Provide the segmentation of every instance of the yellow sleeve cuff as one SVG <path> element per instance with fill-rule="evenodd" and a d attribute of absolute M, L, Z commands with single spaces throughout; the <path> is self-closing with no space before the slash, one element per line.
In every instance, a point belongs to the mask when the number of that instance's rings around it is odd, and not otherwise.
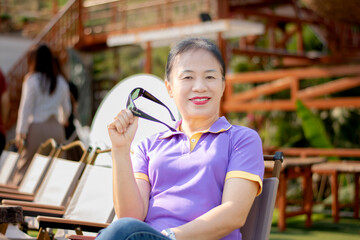
<path fill-rule="evenodd" d="M 138 173 L 134 173 L 135 179 L 142 179 L 148 182 L 149 182 L 149 178 L 146 174 L 137 172 Z"/>
<path fill-rule="evenodd" d="M 257 197 L 262 191 L 262 181 L 260 177 L 260 176 L 250 173 L 243 171 L 231 171 L 226 174 L 225 182 L 227 179 L 234 178 L 241 178 L 256 182 L 259 184 L 259 188 L 257 193 Z"/>

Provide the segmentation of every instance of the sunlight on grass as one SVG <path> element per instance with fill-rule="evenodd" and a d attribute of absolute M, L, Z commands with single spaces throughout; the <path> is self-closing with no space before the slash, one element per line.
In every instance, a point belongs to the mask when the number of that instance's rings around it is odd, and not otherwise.
<path fill-rule="evenodd" d="M 270 235 L 270 240 L 316 240 L 320 239 L 323 240 L 336 240 L 340 239 L 353 240 L 360 240 L 360 219 L 355 219 L 347 217 L 342 217 L 339 223 L 334 223 L 331 215 L 316 213 L 312 214 L 313 226 L 309 228 L 304 227 L 305 219 L 305 215 L 289 218 L 286 220 L 287 228 L 285 232 L 278 232 L 277 225 L 278 212 L 275 208 L 273 222 Z"/>
<path fill-rule="evenodd" d="M 26 233 L 32 237 L 37 237 L 38 233 L 39 232 L 34 230 L 30 230 Z"/>

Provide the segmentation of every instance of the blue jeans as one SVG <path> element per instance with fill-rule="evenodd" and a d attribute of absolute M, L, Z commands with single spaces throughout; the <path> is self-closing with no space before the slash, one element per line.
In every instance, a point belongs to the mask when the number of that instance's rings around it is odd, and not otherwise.
<path fill-rule="evenodd" d="M 95 240 L 170 240 L 170 239 L 151 227 L 147 224 L 139 220 L 131 218 L 121 218 L 111 224 L 106 228 L 100 231 Z"/>

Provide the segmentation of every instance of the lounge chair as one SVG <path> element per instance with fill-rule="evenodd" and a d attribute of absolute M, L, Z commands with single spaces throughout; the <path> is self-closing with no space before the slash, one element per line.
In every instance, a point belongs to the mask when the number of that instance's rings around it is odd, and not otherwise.
<path fill-rule="evenodd" d="M 38 190 L 35 195 L 13 194 L 14 195 L 8 194 L 10 199 L 19 199 L 17 200 L 2 199 L 2 205 L 14 205 L 23 207 L 23 214 L 26 216 L 33 212 L 30 208 L 50 208 L 54 211 L 64 210 L 68 203 L 71 195 L 72 195 L 80 177 L 84 170 L 90 149 L 86 150 L 81 141 L 77 141 L 63 146 L 56 153 L 48 170 Z M 83 154 L 80 161 L 73 161 L 58 157 L 64 152 L 74 147 L 79 147 L 80 145 L 83 150 Z M 13 236 L 11 237 L 19 238 L 19 236 Z"/>
<path fill-rule="evenodd" d="M 20 156 L 21 150 L 23 149 L 19 149 L 16 151 L 10 151 L 11 147 L 15 145 L 15 141 L 11 139 L 6 145 L 1 155 L 0 162 L 0 184 L 8 184 L 12 177 L 15 171 L 17 162 Z"/>
<path fill-rule="evenodd" d="M 40 227 L 38 237 L 38 239 L 47 239 L 48 235 L 47 228 L 52 228 L 57 229 L 55 237 L 57 239 L 61 239 L 70 234 L 78 234 L 82 235 L 85 230 L 89 236 L 91 232 L 97 232 L 101 229 L 109 225 L 113 221 L 115 214 L 113 207 L 112 188 L 112 168 L 98 165 L 93 165 L 95 160 L 101 158 L 100 154 L 105 153 L 110 151 L 110 149 L 104 150 L 97 149 L 89 166 L 87 166 L 83 174 L 66 210 L 62 218 L 39 216 L 37 218 Z"/>
<path fill-rule="evenodd" d="M 19 186 L 8 184 L 0 184 L 0 193 L 6 193 L 21 194 L 21 193 L 34 195 L 39 187 L 46 173 L 57 148 L 57 145 L 54 139 L 51 138 L 46 141 L 40 145 L 32 160 L 32 161 L 21 182 Z"/>

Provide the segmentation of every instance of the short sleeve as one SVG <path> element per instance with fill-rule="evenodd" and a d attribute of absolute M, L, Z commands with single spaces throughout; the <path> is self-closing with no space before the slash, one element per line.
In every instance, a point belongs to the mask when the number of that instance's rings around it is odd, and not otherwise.
<path fill-rule="evenodd" d="M 32 75 L 28 75 L 30 76 L 25 76 L 25 79 L 22 85 L 22 92 L 18 113 L 18 117 L 16 131 L 18 133 L 23 133 L 27 134 L 29 126 L 29 117 L 33 114 L 35 106 L 35 97 L 36 97 L 38 93 L 37 89 L 39 88 L 38 83 L 36 76 Z"/>
<path fill-rule="evenodd" d="M 226 176 L 226 179 L 233 178 L 242 178 L 250 180 L 259 183 L 259 189 L 257 195 L 261 194 L 262 188 L 262 181 L 264 173 L 264 163 L 262 147 L 262 143 L 260 138 L 258 134 L 254 130 L 244 127 L 238 127 L 231 133 L 231 143 L 230 158 Z"/>
<path fill-rule="evenodd" d="M 149 182 L 148 167 L 148 159 L 146 153 L 146 148 L 144 143 L 142 141 L 136 148 L 134 152 L 131 153 L 131 157 L 133 169 L 134 174 L 136 179 L 143 179 Z"/>

